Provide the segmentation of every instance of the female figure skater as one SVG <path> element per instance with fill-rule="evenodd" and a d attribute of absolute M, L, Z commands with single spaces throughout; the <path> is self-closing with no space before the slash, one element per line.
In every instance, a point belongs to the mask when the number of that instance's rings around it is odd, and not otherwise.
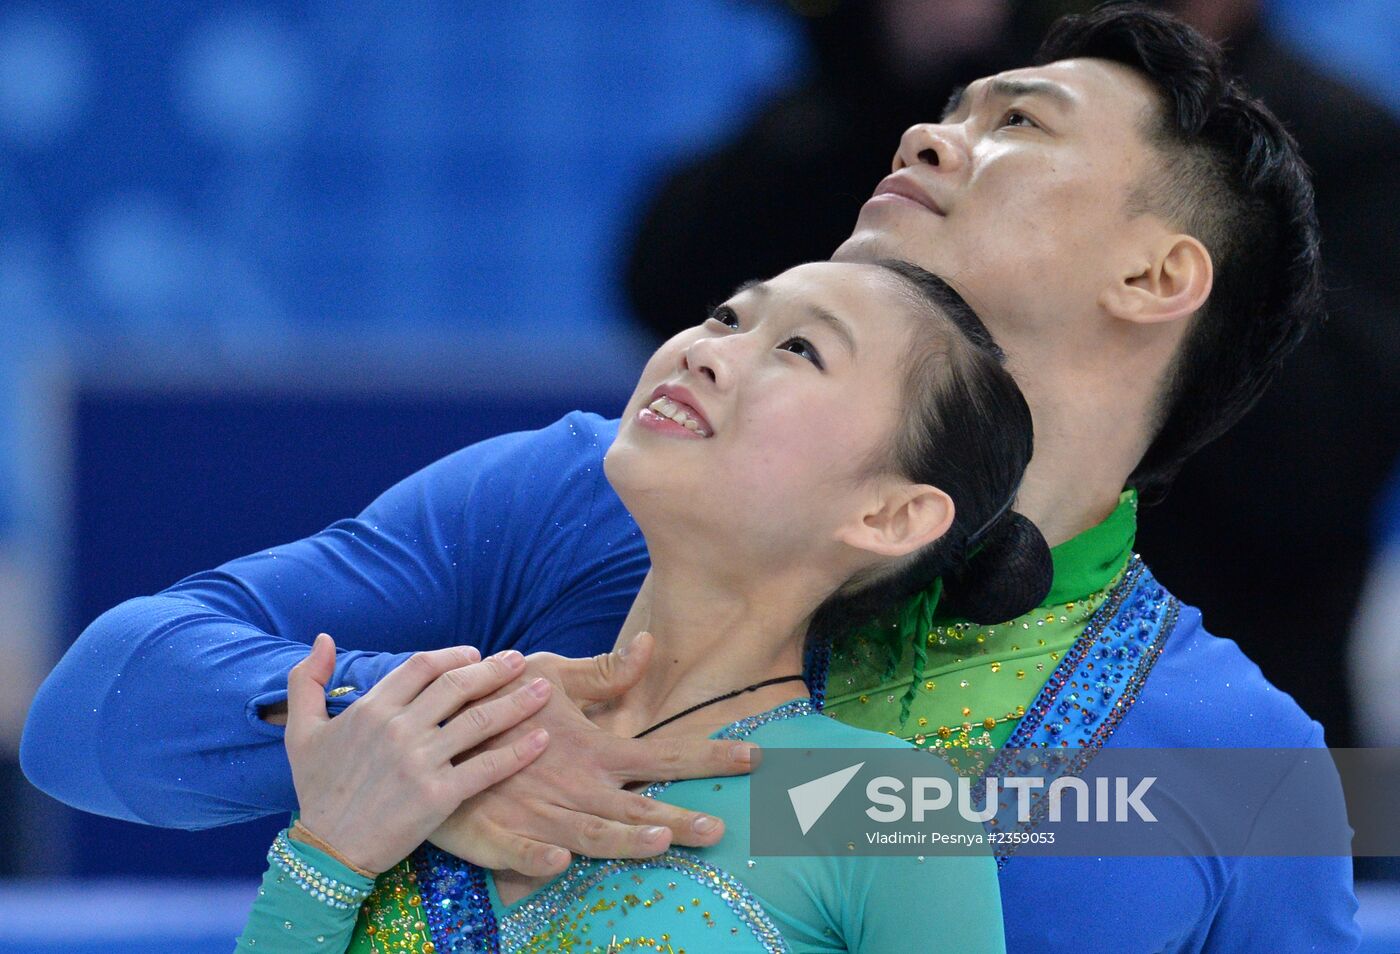
<path fill-rule="evenodd" d="M 947 595 L 1003 620 L 1037 605 L 1050 582 L 1049 552 L 1035 527 L 1010 508 L 1032 451 L 1032 418 L 995 345 L 970 308 L 942 280 L 903 262 L 874 264 L 813 263 L 746 286 L 699 325 L 665 342 L 645 367 L 605 461 L 606 475 L 645 535 L 652 566 L 618 637 L 652 658 L 639 682 L 591 718 L 619 736 L 710 736 L 771 747 L 901 747 L 905 742 L 825 719 L 801 682 L 805 661 L 940 578 L 950 581 Z M 422 843 L 462 800 L 526 763 L 547 743 L 541 732 L 463 761 L 459 756 L 544 705 L 550 686 L 534 684 L 473 706 L 519 674 L 519 653 L 479 662 L 460 649 L 419 654 L 336 719 L 327 720 L 323 692 L 335 652 L 323 636 L 290 676 L 287 742 L 302 815 L 278 840 L 239 951 L 887 951 L 911 948 L 977 954 L 1003 951 L 998 881 L 992 857 L 850 857 L 753 858 L 748 851 L 748 777 L 652 784 L 646 791 L 731 820 L 718 844 L 635 861 L 580 858 L 552 880 L 484 870 Z M 360 706 L 392 716 L 370 736 L 351 719 Z"/>

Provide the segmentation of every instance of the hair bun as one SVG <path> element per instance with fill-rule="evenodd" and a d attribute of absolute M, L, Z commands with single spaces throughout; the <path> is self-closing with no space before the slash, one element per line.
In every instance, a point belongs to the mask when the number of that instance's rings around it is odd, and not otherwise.
<path fill-rule="evenodd" d="M 980 550 L 965 565 L 945 576 L 945 598 L 951 609 L 973 622 L 984 625 L 1004 622 L 1024 614 L 1039 606 L 1049 591 L 1053 578 L 1053 566 L 1048 544 L 1035 524 L 1020 513 L 1009 511 L 992 529 Z"/>

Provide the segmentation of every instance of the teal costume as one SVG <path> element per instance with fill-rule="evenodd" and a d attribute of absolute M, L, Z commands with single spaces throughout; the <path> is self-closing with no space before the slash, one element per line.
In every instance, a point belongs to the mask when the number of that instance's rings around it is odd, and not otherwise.
<path fill-rule="evenodd" d="M 905 949 L 980 954 L 1004 952 L 999 886 L 994 859 L 986 857 L 854 857 L 755 858 L 749 855 L 749 778 L 740 777 L 653 784 L 646 792 L 726 819 L 726 836 L 712 848 L 671 850 L 658 858 L 635 861 L 579 859 L 563 874 L 515 904 L 503 905 L 491 874 L 427 846 L 380 879 L 357 921 L 353 906 L 339 907 L 304 876 L 295 878 L 274 857 L 238 952 L 366 951 L 483 952 L 717 952 L 884 952 Z M 764 747 L 906 747 L 903 741 L 846 726 L 818 714 L 804 698 L 730 725 L 712 737 L 748 739 Z M 312 848 L 294 843 L 300 857 L 319 866 L 353 895 L 370 890 L 368 879 L 359 879 Z"/>

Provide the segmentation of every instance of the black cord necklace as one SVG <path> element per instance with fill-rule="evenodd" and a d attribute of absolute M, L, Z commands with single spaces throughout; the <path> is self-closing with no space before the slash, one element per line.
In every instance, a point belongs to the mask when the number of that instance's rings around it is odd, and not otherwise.
<path fill-rule="evenodd" d="M 734 690 L 714 697 L 690 707 L 657 723 L 637 734 L 632 738 L 639 739 L 683 717 L 706 707 L 767 686 L 803 679 L 803 674 L 790 675 L 771 678 L 740 689 Z"/>

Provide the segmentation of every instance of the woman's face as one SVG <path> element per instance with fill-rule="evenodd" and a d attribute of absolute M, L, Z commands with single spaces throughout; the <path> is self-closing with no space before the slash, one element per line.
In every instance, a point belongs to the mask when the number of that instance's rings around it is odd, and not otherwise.
<path fill-rule="evenodd" d="M 870 498 L 870 482 L 861 480 L 863 465 L 887 446 L 901 415 L 901 356 L 909 346 L 913 305 L 899 279 L 876 265 L 815 262 L 793 268 L 768 281 L 745 286 L 702 323 L 664 342 L 648 363 L 623 414 L 616 441 L 605 458 L 606 474 L 651 541 L 655 529 L 680 530 L 688 540 L 732 545 L 739 537 L 761 557 L 811 556 L 810 547 L 834 542 L 836 528 Z"/>

